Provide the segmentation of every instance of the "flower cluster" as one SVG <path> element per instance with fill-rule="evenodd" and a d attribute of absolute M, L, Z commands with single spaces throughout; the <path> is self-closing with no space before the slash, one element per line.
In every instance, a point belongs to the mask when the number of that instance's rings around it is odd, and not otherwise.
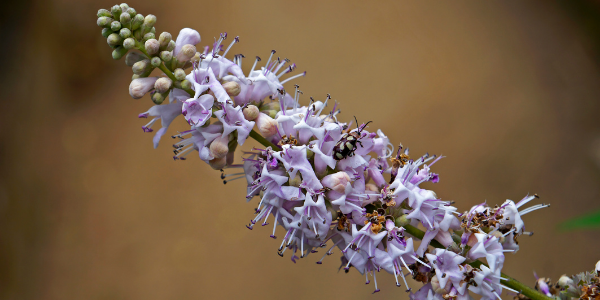
<path fill-rule="evenodd" d="M 152 119 L 142 127 L 144 132 L 153 132 L 157 121 L 162 125 L 153 136 L 155 148 L 174 119 L 181 115 L 189 125 L 189 130 L 174 134 L 174 160 L 185 160 L 190 153 L 195 153 L 212 167 L 221 170 L 224 183 L 239 179 L 247 179 L 247 201 L 257 197 L 258 204 L 247 228 L 253 230 L 259 222 L 263 226 L 273 223 L 271 237 L 276 238 L 277 224 L 284 230 L 278 254 L 283 257 L 288 253 L 293 261 L 319 251 L 325 252 L 316 264 L 322 264 L 337 246 L 341 253 L 341 267 L 347 272 L 352 268 L 365 275 L 368 284 L 373 277 L 375 293 L 379 291 L 376 276 L 382 270 L 393 275 L 397 286 L 405 285 L 411 299 L 469 299 L 469 291 L 486 299 L 499 299 L 504 289 L 520 293 L 506 286 L 501 273 L 506 254 L 519 251 L 518 236 L 528 235 L 522 218 L 525 214 L 550 205 L 540 204 L 522 208 L 538 196 L 528 196 L 516 203 L 508 199 L 500 206 L 489 207 L 483 202 L 460 214 L 450 201 L 441 200 L 433 191 L 420 186 L 427 182 L 436 183 L 441 179 L 430 168 L 443 157 L 427 154 L 413 158 L 401 144 L 396 151 L 382 130 L 369 131 L 370 122 L 360 123 L 356 119 L 345 122 L 340 119 L 337 101 L 333 106 L 329 95 L 323 100 L 301 100 L 303 94 L 298 85 L 286 92 L 284 84 L 306 74 L 305 72 L 290 76 L 297 66 L 271 52 L 264 65 L 257 56 L 249 72 L 242 71 L 243 54 L 228 55 L 239 38 L 226 45 L 227 33 L 222 34 L 212 44 L 196 49 L 201 40 L 198 31 L 187 28 L 182 30 L 174 41 L 165 31 L 155 40 L 155 16 L 143 16 L 124 3 L 98 13 L 98 21 L 116 59 L 123 57 L 134 72 L 129 90 L 131 97 L 138 99 L 149 93 L 155 105 L 138 117 Z M 234 164 L 235 149 L 250 137 L 265 146 L 242 153 L 242 163 Z M 597 279 L 586 279 L 587 295 L 598 293 Z M 412 290 L 404 277 L 409 276 L 423 285 Z M 163 75 L 150 76 L 158 68 Z"/>

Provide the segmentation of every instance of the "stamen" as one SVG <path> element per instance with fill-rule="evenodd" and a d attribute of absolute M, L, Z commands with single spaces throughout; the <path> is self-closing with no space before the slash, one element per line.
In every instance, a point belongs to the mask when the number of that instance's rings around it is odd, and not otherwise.
<path fill-rule="evenodd" d="M 265 66 L 265 69 L 263 74 L 267 74 L 266 73 L 268 69 L 268 67 L 272 58 L 273 54 L 277 52 L 274 50 L 272 50 L 268 60 Z"/>
<path fill-rule="evenodd" d="M 249 71 L 249 75 L 254 71 L 256 66 L 259 61 L 261 61 L 261 58 L 258 56 L 256 56 L 256 59 L 252 67 L 250 73 Z"/>
<path fill-rule="evenodd" d="M 236 36 L 232 42 L 224 52 L 222 55 L 223 56 L 225 56 L 234 44 L 239 42 L 239 36 Z"/>
<path fill-rule="evenodd" d="M 290 77 L 287 79 L 279 83 L 283 85 L 284 84 L 289 81 L 299 77 L 305 76 L 306 74 L 306 70 L 305 72 L 298 74 L 294 76 Z"/>

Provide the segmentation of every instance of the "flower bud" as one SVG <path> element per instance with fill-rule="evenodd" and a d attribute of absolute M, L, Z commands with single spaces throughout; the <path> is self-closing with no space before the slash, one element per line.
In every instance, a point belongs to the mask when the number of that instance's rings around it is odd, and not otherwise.
<path fill-rule="evenodd" d="M 243 114 L 246 120 L 250 121 L 254 121 L 259 115 L 260 111 L 259 113 L 258 107 L 257 107 L 254 105 L 249 105 L 243 109 Z"/>
<path fill-rule="evenodd" d="M 275 135 L 277 132 L 277 121 L 272 118 L 269 116 L 263 113 L 259 113 L 259 114 L 256 119 L 256 124 L 260 133 L 263 137 L 269 137 Z"/>
<path fill-rule="evenodd" d="M 133 8 L 131 7 L 127 9 L 127 13 L 132 17 L 136 16 L 137 14 L 136 10 Z"/>
<path fill-rule="evenodd" d="M 132 80 L 134 80 L 140 78 L 144 78 L 142 76 L 137 74 L 133 74 L 132 77 L 131 81 Z"/>
<path fill-rule="evenodd" d="M 410 224 L 410 219 L 408 219 L 406 214 L 405 214 L 401 216 L 396 218 L 394 224 L 395 222 L 395 226 L 400 227 L 405 226 L 409 224 Z"/>
<path fill-rule="evenodd" d="M 118 60 L 122 58 L 128 51 L 129 50 L 122 46 L 119 46 L 113 50 L 112 55 L 113 59 Z"/>
<path fill-rule="evenodd" d="M 148 54 L 150 55 L 154 55 L 158 53 L 159 51 L 159 42 L 155 39 L 148 39 L 145 43 L 145 47 Z"/>
<path fill-rule="evenodd" d="M 130 14 L 126 13 L 125 14 L 121 14 L 119 20 L 123 27 L 128 26 L 131 24 L 132 18 Z"/>
<path fill-rule="evenodd" d="M 155 90 L 159 93 L 164 93 L 168 92 L 172 85 L 172 80 L 166 77 L 162 77 L 157 80 L 154 85 Z"/>
<path fill-rule="evenodd" d="M 600 259 L 596 264 L 595 266 L 595 270 L 598 276 L 600 276 Z"/>
<path fill-rule="evenodd" d="M 113 16 L 116 20 L 119 20 L 121 14 L 123 10 L 122 9 L 119 5 L 115 5 L 111 8 L 111 12 Z"/>
<path fill-rule="evenodd" d="M 139 14 L 138 14 L 134 16 L 131 22 L 131 30 L 135 30 L 134 31 L 140 28 L 144 21 L 144 19 L 143 15 Z"/>
<path fill-rule="evenodd" d="M 196 52 L 194 56 L 190 59 L 190 62 L 196 62 L 196 63 L 200 61 L 200 54 L 201 56 L 200 52 Z"/>
<path fill-rule="evenodd" d="M 191 89 L 192 84 L 191 83 L 191 82 L 186 79 L 181 82 L 181 88 L 185 90 L 190 89 Z"/>
<path fill-rule="evenodd" d="M 210 144 L 209 149 L 212 156 L 216 158 L 224 158 L 227 154 L 229 151 L 228 145 L 229 141 L 229 135 L 225 135 L 227 136 L 222 136 L 217 138 Z"/>
<path fill-rule="evenodd" d="M 437 294 L 443 294 L 441 295 L 448 294 L 448 291 L 442 287 L 441 288 L 439 280 L 437 276 L 433 276 L 431 279 L 431 287 L 433 291 Z"/>
<path fill-rule="evenodd" d="M 144 20 L 143 25 L 149 28 L 153 27 L 156 22 L 157 19 L 155 15 L 150 14 L 146 16 Z"/>
<path fill-rule="evenodd" d="M 97 25 L 101 27 L 108 28 L 114 20 L 112 18 L 103 16 L 104 17 L 99 17 L 97 20 Z"/>
<path fill-rule="evenodd" d="M 110 26 L 111 30 L 112 30 L 116 32 L 120 30 L 121 28 L 121 23 L 118 21 L 113 21 Z"/>
<path fill-rule="evenodd" d="M 103 28 L 102 31 L 102 36 L 106 38 L 108 38 L 109 35 L 113 33 L 113 31 L 111 29 L 107 28 Z"/>
<path fill-rule="evenodd" d="M 240 94 L 241 89 L 240 85 L 236 82 L 232 81 L 228 81 L 230 82 L 227 82 L 222 85 L 226 92 L 229 96 L 236 96 Z"/>
<path fill-rule="evenodd" d="M 155 35 L 152 33 L 148 33 L 144 35 L 142 39 L 145 42 L 151 39 L 155 39 Z"/>
<path fill-rule="evenodd" d="M 133 80 L 130 84 L 129 88 L 129 92 L 132 98 L 136 99 L 140 99 L 141 98 L 154 87 L 154 84 L 158 77 L 149 77 L 147 78 L 140 78 Z"/>
<path fill-rule="evenodd" d="M 152 33 L 156 35 L 156 31 L 155 27 L 152 27 L 150 31 L 150 33 Z"/>
<path fill-rule="evenodd" d="M 574 284 L 574 282 L 571 278 L 564 274 L 563 274 L 559 279 L 557 283 L 561 288 L 567 288 L 572 285 Z"/>
<path fill-rule="evenodd" d="M 154 57 L 150 60 L 152 67 L 156 68 L 160 66 L 162 64 L 162 60 L 158 57 Z"/>
<path fill-rule="evenodd" d="M 260 111 L 263 112 L 271 110 L 279 110 L 280 108 L 279 103 L 277 102 L 272 102 L 268 103 L 263 103 L 260 107 Z"/>
<path fill-rule="evenodd" d="M 171 40 L 168 45 L 166 49 L 168 51 L 173 51 L 175 49 L 176 45 L 175 41 Z"/>
<path fill-rule="evenodd" d="M 122 11 L 127 11 L 129 9 L 129 5 L 126 3 L 122 3 L 118 6 L 120 6 Z"/>
<path fill-rule="evenodd" d="M 97 15 L 98 18 L 103 17 L 112 17 L 112 16 L 111 12 L 105 9 L 99 9 Z"/>
<path fill-rule="evenodd" d="M 145 59 L 135 63 L 132 67 L 132 70 L 134 74 L 136 74 L 140 75 L 149 71 L 151 67 L 150 62 L 150 60 L 146 59 Z"/>
<path fill-rule="evenodd" d="M 180 68 L 178 68 L 174 70 L 174 75 L 176 79 L 180 81 L 185 80 L 186 76 L 186 74 L 184 70 Z M 170 53 L 172 52 L 167 52 Z"/>
<path fill-rule="evenodd" d="M 167 63 L 171 61 L 173 56 L 172 57 L 172 52 L 168 51 L 162 51 L 160 54 L 160 59 L 166 63 Z M 177 79 L 180 80 L 184 80 L 182 79 Z M 185 79 L 185 76 L 184 77 Z"/>
<path fill-rule="evenodd" d="M 300 173 L 296 173 L 296 176 L 293 178 L 290 177 L 288 181 L 290 186 L 299 187 L 302 182 L 302 177 L 301 179 Z"/>
<path fill-rule="evenodd" d="M 339 193 L 345 193 L 346 186 L 350 184 L 351 180 L 349 176 L 346 172 L 341 171 L 336 173 L 325 176 L 321 181 L 324 187 L 330 188 L 330 189 Z"/>
<path fill-rule="evenodd" d="M 109 46 L 117 46 L 121 44 L 123 40 L 117 33 L 111 33 L 107 39 L 107 42 Z"/>
<path fill-rule="evenodd" d="M 128 53 L 125 59 L 125 61 L 126 65 L 132 67 L 136 62 L 146 59 L 144 58 L 146 57 L 141 54 L 135 52 L 132 52 Z"/>
<path fill-rule="evenodd" d="M 170 33 L 166 32 L 162 32 L 159 37 L 160 48 L 163 50 L 166 49 L 172 39 L 172 35 Z"/>
<path fill-rule="evenodd" d="M 196 51 L 196 47 L 190 44 L 187 44 L 183 46 L 179 52 L 176 57 L 179 62 L 185 62 L 187 61 L 195 55 Z"/>
<path fill-rule="evenodd" d="M 218 170 L 223 169 L 226 165 L 226 157 L 222 157 L 224 158 L 216 158 L 208 162 L 208 163 L 213 169 Z"/>
<path fill-rule="evenodd" d="M 162 94 L 157 92 L 157 93 L 152 94 L 151 99 L 155 104 L 159 105 L 163 103 L 166 98 L 167 95 L 166 94 Z"/>
<path fill-rule="evenodd" d="M 121 30 L 120 28 L 119 34 L 121 37 L 121 38 L 125 39 L 130 38 L 132 34 L 130 30 L 127 28 L 122 28 Z"/>

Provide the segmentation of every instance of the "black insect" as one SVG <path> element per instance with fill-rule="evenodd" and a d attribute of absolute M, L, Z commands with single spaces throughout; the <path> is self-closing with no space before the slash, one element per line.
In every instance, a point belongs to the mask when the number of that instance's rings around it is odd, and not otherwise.
<path fill-rule="evenodd" d="M 360 141 L 361 136 L 361 132 L 371 121 L 367 122 L 364 126 L 358 128 L 358 123 L 355 117 L 355 121 L 357 122 L 357 131 L 353 132 L 344 132 L 344 133 L 333 149 L 333 158 L 338 161 L 353 156 L 356 150 L 356 146 L 357 142 L 361 147 L 363 145 Z"/>

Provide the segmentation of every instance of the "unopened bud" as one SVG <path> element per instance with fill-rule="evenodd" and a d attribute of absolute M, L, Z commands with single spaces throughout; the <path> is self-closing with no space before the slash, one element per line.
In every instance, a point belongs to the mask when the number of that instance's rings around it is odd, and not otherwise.
<path fill-rule="evenodd" d="M 574 282 L 570 277 L 569 277 L 565 274 L 563 274 L 559 279 L 557 283 L 561 288 L 567 288 L 575 283 Z"/>
<path fill-rule="evenodd" d="M 117 33 L 111 33 L 107 39 L 107 42 L 109 46 L 117 46 L 121 44 L 123 40 Z"/>
<path fill-rule="evenodd" d="M 264 113 L 268 115 L 272 118 L 276 118 L 277 113 L 278 112 L 274 110 L 270 110 L 265 112 Z"/>
<path fill-rule="evenodd" d="M 122 11 L 127 11 L 129 9 L 129 5 L 126 3 L 121 3 L 119 6 L 121 7 Z"/>
<path fill-rule="evenodd" d="M 153 27 L 156 22 L 157 19 L 155 15 L 150 14 L 146 16 L 144 20 L 143 25 L 149 28 Z"/>
<path fill-rule="evenodd" d="M 153 26 L 150 30 L 150 32 L 155 34 L 156 36 L 156 28 L 154 27 Z"/>
<path fill-rule="evenodd" d="M 112 18 L 103 16 L 104 17 L 99 17 L 97 20 L 97 25 L 101 27 L 108 28 L 114 20 Z"/>
<path fill-rule="evenodd" d="M 200 54 L 201 56 L 200 52 L 196 52 L 194 56 L 190 59 L 190 62 L 199 62 L 200 60 Z"/>
<path fill-rule="evenodd" d="M 146 50 L 149 55 L 154 55 L 158 53 L 159 51 L 159 42 L 155 39 L 150 39 L 145 42 L 145 46 Z"/>
<path fill-rule="evenodd" d="M 136 52 L 132 52 L 128 53 L 125 59 L 125 61 L 126 65 L 131 67 L 137 62 L 146 59 L 146 57 Z"/>
<path fill-rule="evenodd" d="M 130 30 L 127 28 L 122 28 L 121 30 L 120 28 L 119 34 L 121 37 L 121 38 L 125 39 L 130 38 L 132 34 Z"/>
<path fill-rule="evenodd" d="M 151 99 L 155 104 L 159 105 L 163 103 L 166 98 L 166 96 L 167 95 L 156 92 L 157 93 L 152 94 Z"/>
<path fill-rule="evenodd" d="M 132 17 L 136 16 L 137 14 L 136 10 L 133 8 L 131 7 L 127 9 L 127 13 Z"/>
<path fill-rule="evenodd" d="M 142 76 L 137 74 L 133 74 L 132 77 L 131 81 L 132 80 L 134 80 L 140 78 L 144 78 Z"/>
<path fill-rule="evenodd" d="M 250 121 L 254 121 L 259 115 L 260 112 L 259 111 L 258 107 L 254 105 L 249 105 L 243 109 L 243 114 L 246 120 Z"/>
<path fill-rule="evenodd" d="M 292 186 L 299 187 L 302 182 L 302 179 L 299 172 L 298 172 L 294 178 L 289 177 L 289 185 Z"/>
<path fill-rule="evenodd" d="M 227 136 L 222 136 L 215 139 L 210 145 L 209 149 L 212 156 L 216 158 L 221 158 L 226 156 L 229 151 L 228 145 L 229 141 L 229 135 L 225 135 Z"/>
<path fill-rule="evenodd" d="M 166 77 L 161 77 L 163 78 L 160 78 L 156 81 L 154 86 L 155 90 L 159 93 L 164 93 L 168 92 L 171 87 L 172 83 L 172 80 Z"/>
<path fill-rule="evenodd" d="M 600 276 L 600 259 L 596 264 L 595 266 L 595 270 L 598 276 Z"/>
<path fill-rule="evenodd" d="M 274 110 L 279 110 L 279 103 L 277 102 L 272 102 L 268 103 L 264 103 L 260 106 L 260 110 L 261 112 L 265 111 Z"/>
<path fill-rule="evenodd" d="M 155 35 L 152 33 L 148 33 L 144 35 L 142 39 L 145 42 L 151 39 L 155 39 Z"/>
<path fill-rule="evenodd" d="M 155 68 L 159 67 L 162 63 L 162 60 L 158 57 L 153 57 L 150 61 L 152 66 Z"/>
<path fill-rule="evenodd" d="M 168 51 L 173 51 L 175 49 L 176 45 L 175 41 L 171 40 L 168 45 L 166 49 Z"/>
<path fill-rule="evenodd" d="M 111 29 L 107 28 L 103 28 L 102 31 L 102 36 L 106 38 L 108 38 L 109 35 L 113 33 L 113 31 Z"/>
<path fill-rule="evenodd" d="M 166 49 L 169 43 L 172 39 L 172 35 L 170 33 L 166 32 L 162 32 L 159 37 L 159 41 L 161 49 Z"/>
<path fill-rule="evenodd" d="M 113 59 L 118 60 L 122 58 L 128 51 L 129 50 L 122 46 L 119 46 L 113 50 L 112 55 Z"/>
<path fill-rule="evenodd" d="M 236 96 L 240 94 L 241 89 L 240 85 L 236 82 L 232 81 L 228 81 L 230 82 L 227 82 L 222 85 L 226 92 L 229 96 Z"/>
<path fill-rule="evenodd" d="M 112 22 L 110 27 L 112 31 L 116 32 L 120 30 L 121 28 L 121 23 L 118 21 L 114 21 Z"/>
<path fill-rule="evenodd" d="M 116 20 L 119 20 L 121 14 L 123 10 L 122 9 L 119 5 L 116 5 L 111 8 L 111 12 L 113 16 Z"/>
<path fill-rule="evenodd" d="M 221 157 L 223 158 L 216 158 L 212 160 L 211 159 L 208 163 L 213 169 L 218 170 L 223 169 L 227 164 L 226 157 Z"/>
<path fill-rule="evenodd" d="M 174 75 L 176 79 L 180 81 L 185 80 L 186 76 L 186 74 L 184 70 L 180 68 L 178 68 L 174 70 Z"/>
<path fill-rule="evenodd" d="M 196 52 L 196 47 L 190 44 L 187 44 L 183 46 L 179 52 L 176 57 L 179 62 L 185 62 L 192 58 Z"/>
<path fill-rule="evenodd" d="M 440 284 L 439 280 L 437 276 L 433 276 L 431 279 L 431 287 L 434 292 L 441 295 L 448 294 L 448 291 L 443 288 L 445 287 L 441 287 Z"/>
<path fill-rule="evenodd" d="M 401 216 L 396 218 L 395 221 L 395 226 L 400 227 L 405 226 L 410 224 L 410 218 L 409 220 L 406 214 L 405 214 Z"/>
<path fill-rule="evenodd" d="M 145 73 L 150 70 L 151 66 L 150 64 L 150 60 L 146 59 L 145 59 L 135 63 L 132 67 L 132 70 L 134 74 L 136 74 L 140 75 Z"/>
<path fill-rule="evenodd" d="M 350 176 L 345 172 L 341 171 L 336 173 L 325 176 L 321 181 L 324 187 L 330 188 L 330 189 L 339 193 L 345 193 L 345 188 L 349 185 L 351 181 Z"/>
<path fill-rule="evenodd" d="M 131 24 L 132 18 L 130 14 L 126 13 L 125 14 L 121 14 L 119 20 L 121 22 L 122 26 L 129 26 Z"/>
<path fill-rule="evenodd" d="M 154 84 L 158 78 L 159 77 L 149 77 L 145 78 L 140 78 L 133 80 L 130 84 L 129 88 L 129 92 L 132 98 L 136 99 L 140 99 L 141 98 L 154 87 Z"/>
<path fill-rule="evenodd" d="M 135 30 L 134 31 L 140 28 L 144 21 L 144 19 L 143 15 L 139 14 L 138 14 L 134 16 L 131 22 L 131 30 Z"/>
<path fill-rule="evenodd" d="M 277 125 L 278 123 L 274 119 L 267 115 L 260 112 L 255 121 L 257 126 L 260 133 L 263 137 L 269 137 L 275 135 L 277 132 Z"/>
<path fill-rule="evenodd" d="M 181 83 L 182 90 L 183 89 L 188 90 L 186 89 L 191 89 L 192 84 L 191 83 L 191 82 L 187 80 L 183 80 Z"/>
<path fill-rule="evenodd" d="M 168 51 L 162 51 L 160 54 L 160 59 L 166 63 L 171 61 L 173 56 L 172 57 L 172 52 Z"/>
<path fill-rule="evenodd" d="M 105 9 L 99 9 L 97 15 L 98 18 L 103 17 L 112 17 L 112 16 L 111 12 Z"/>

